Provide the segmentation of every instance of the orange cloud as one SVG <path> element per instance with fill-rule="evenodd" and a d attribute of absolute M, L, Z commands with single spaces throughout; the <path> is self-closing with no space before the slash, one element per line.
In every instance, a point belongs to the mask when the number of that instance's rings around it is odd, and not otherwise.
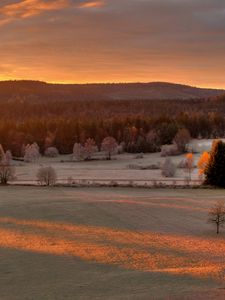
<path fill-rule="evenodd" d="M 66 7 L 69 6 L 69 0 L 60 0 L 52 1 L 32 0 L 24 0 L 22 1 L 17 3 L 5 5 L 4 7 L 0 9 L 0 14 L 10 19 L 19 18 L 25 18 L 41 14 L 42 12 L 54 10 L 58 10 Z"/>
<path fill-rule="evenodd" d="M 99 1 L 89 1 L 80 5 L 80 8 L 97 8 L 101 7 L 105 5 L 105 1 L 101 0 Z"/>

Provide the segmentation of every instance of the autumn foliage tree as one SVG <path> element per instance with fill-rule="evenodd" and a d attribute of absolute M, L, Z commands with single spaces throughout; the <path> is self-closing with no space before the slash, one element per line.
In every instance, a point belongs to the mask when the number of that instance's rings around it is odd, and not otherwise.
<path fill-rule="evenodd" d="M 210 154 L 206 151 L 204 151 L 200 157 L 198 162 L 199 176 L 202 177 L 204 176 L 204 173 L 210 158 Z"/>
<path fill-rule="evenodd" d="M 220 140 L 215 140 L 213 143 L 211 151 L 209 160 L 204 172 L 205 176 L 205 183 L 209 185 L 225 188 L 225 143 Z"/>

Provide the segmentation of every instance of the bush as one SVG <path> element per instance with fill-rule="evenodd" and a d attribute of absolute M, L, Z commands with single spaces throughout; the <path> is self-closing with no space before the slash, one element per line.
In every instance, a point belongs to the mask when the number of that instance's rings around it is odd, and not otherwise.
<path fill-rule="evenodd" d="M 161 167 L 162 175 L 165 177 L 174 177 L 176 172 L 176 165 L 172 162 L 170 158 L 166 158 Z"/>
<path fill-rule="evenodd" d="M 57 179 L 57 175 L 55 169 L 53 167 L 49 166 L 50 167 L 41 167 L 38 171 L 36 177 L 37 175 L 38 182 L 42 185 L 50 186 L 55 185 Z"/>
<path fill-rule="evenodd" d="M 0 183 L 3 184 L 7 184 L 9 180 L 13 180 L 15 175 L 15 168 L 13 166 L 6 164 L 2 162 L 0 165 Z"/>
<path fill-rule="evenodd" d="M 175 156 L 181 154 L 181 153 L 178 148 L 177 145 L 173 144 L 171 145 L 163 145 L 161 148 L 161 155 L 162 157 L 171 156 Z"/>
<path fill-rule="evenodd" d="M 48 147 L 45 151 L 44 155 L 48 157 L 55 157 L 59 156 L 59 152 L 57 148 L 55 147 Z"/>

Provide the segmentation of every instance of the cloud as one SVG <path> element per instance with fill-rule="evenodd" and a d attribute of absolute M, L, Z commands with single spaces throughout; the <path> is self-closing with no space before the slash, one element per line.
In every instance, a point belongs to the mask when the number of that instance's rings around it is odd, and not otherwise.
<path fill-rule="evenodd" d="M 22 1 L 6 4 L 0 7 L 0 16 L 3 16 L 0 20 L 0 26 L 8 23 L 16 19 L 23 19 L 39 15 L 45 12 L 61 10 L 69 7 L 92 8 L 98 8 L 104 6 L 104 0 L 94 1 L 85 1 L 63 0 L 20 0 Z"/>
<path fill-rule="evenodd" d="M 103 7 L 105 5 L 105 1 L 101 0 L 99 1 L 86 1 L 85 3 L 81 3 L 79 7 L 82 8 L 96 8 Z"/>
<path fill-rule="evenodd" d="M 41 14 L 43 12 L 47 11 L 58 10 L 67 7 L 69 4 L 68 0 L 42 1 L 44 0 L 24 0 L 19 2 L 10 4 L 4 6 L 0 9 L 0 13 L 4 16 L 10 18 L 25 18 Z"/>

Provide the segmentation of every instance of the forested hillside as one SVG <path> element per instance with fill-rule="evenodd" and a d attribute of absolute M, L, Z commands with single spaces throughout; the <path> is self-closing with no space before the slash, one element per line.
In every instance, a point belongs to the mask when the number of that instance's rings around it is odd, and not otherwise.
<path fill-rule="evenodd" d="M 58 99 L 54 99 L 42 101 L 30 101 L 30 98 L 10 99 L 6 101 L 1 100 L 0 112 L 1 116 L 0 123 L 0 144 L 2 144 L 5 150 L 10 149 L 13 153 L 13 155 L 20 156 L 22 150 L 26 144 L 30 143 L 37 142 L 42 152 L 49 146 L 56 146 L 61 153 L 71 153 L 75 142 L 84 143 L 87 138 L 93 138 L 99 147 L 103 139 L 107 136 L 112 136 L 116 139 L 118 143 L 124 143 L 125 151 L 132 152 L 153 152 L 159 150 L 161 145 L 171 143 L 178 130 L 182 128 L 188 129 L 192 137 L 213 138 L 225 136 L 225 97 L 221 96 L 208 99 L 190 99 L 185 101 L 175 100 L 109 100 L 100 99 L 88 100 Z"/>

